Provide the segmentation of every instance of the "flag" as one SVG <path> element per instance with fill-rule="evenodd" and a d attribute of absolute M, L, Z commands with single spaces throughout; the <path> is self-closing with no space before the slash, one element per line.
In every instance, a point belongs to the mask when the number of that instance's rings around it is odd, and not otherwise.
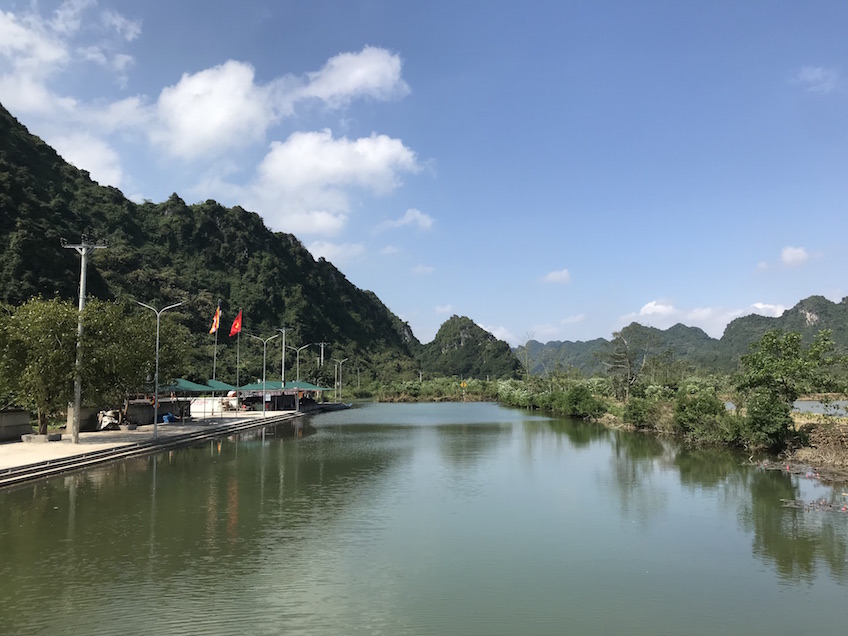
<path fill-rule="evenodd" d="M 215 313 L 213 318 L 212 325 L 209 332 L 211 334 L 217 332 L 219 328 L 221 315 L 221 309 L 220 304 L 216 309 Z"/>
<path fill-rule="evenodd" d="M 242 310 L 240 310 L 233 323 L 229 335 L 231 337 L 241 332 L 242 326 Z"/>

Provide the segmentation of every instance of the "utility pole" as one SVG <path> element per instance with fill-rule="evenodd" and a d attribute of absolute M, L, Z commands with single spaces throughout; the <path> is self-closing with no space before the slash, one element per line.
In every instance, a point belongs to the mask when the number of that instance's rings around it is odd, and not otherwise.
<path fill-rule="evenodd" d="M 324 349 L 325 345 L 330 344 L 326 342 L 320 342 L 318 343 L 314 343 L 320 345 L 320 360 L 318 366 L 323 367 L 324 365 Z"/>
<path fill-rule="evenodd" d="M 286 328 L 284 327 L 282 328 L 277 328 L 277 332 L 278 331 L 282 333 L 281 355 L 281 390 L 284 391 L 285 389 L 285 360 L 286 338 Z"/>
<path fill-rule="evenodd" d="M 61 244 L 63 248 L 76 250 L 81 255 L 81 268 L 79 292 L 79 308 L 76 351 L 74 391 L 74 401 L 72 427 L 72 443 L 79 444 L 81 397 L 83 314 L 86 295 L 86 277 L 88 257 L 91 251 L 108 247 L 105 243 L 99 245 L 88 241 L 85 236 L 81 236 L 81 244 L 68 244 L 65 239 L 61 239 Z"/>
<path fill-rule="evenodd" d="M 338 364 L 338 380 L 339 394 L 338 401 L 340 402 L 342 398 L 342 364 L 350 358 L 346 358 L 341 360 L 335 359 L 332 360 Z"/>

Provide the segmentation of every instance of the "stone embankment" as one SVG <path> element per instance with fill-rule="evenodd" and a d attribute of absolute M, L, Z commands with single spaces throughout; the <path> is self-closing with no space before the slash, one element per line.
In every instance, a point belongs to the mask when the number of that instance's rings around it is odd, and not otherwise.
<path fill-rule="evenodd" d="M 141 426 L 134 430 L 103 431 L 88 433 L 80 433 L 80 444 L 72 444 L 68 435 L 57 441 L 34 444 L 20 441 L 0 444 L 0 488 L 9 487 L 71 471 L 81 470 L 106 463 L 159 452 L 193 444 L 200 441 L 226 436 L 263 427 L 288 425 L 296 429 L 303 426 L 301 419 L 304 413 L 287 412 L 266 417 L 259 413 L 242 414 L 186 423 L 157 424 L 155 437 L 153 425 Z"/>

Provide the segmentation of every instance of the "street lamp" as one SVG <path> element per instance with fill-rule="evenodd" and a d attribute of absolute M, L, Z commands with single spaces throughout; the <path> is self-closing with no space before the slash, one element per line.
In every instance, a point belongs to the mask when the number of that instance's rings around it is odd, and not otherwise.
<path fill-rule="evenodd" d="M 314 343 L 309 343 L 298 348 L 290 346 L 288 348 L 293 350 L 297 352 L 296 373 L 298 382 L 300 381 L 299 366 L 299 359 L 300 351 Z"/>
<path fill-rule="evenodd" d="M 339 396 L 338 401 L 341 402 L 342 396 L 342 364 L 350 358 L 346 358 L 341 360 L 335 359 L 332 360 L 338 364 L 339 372 L 339 376 L 338 380 L 339 386 Z"/>
<path fill-rule="evenodd" d="M 250 337 L 263 342 L 263 372 L 262 376 L 263 388 L 263 417 L 265 417 L 266 405 L 266 361 L 267 343 L 280 335 L 281 334 L 275 334 L 267 339 L 263 339 L 257 336 L 250 334 L 246 334 Z"/>
<path fill-rule="evenodd" d="M 159 363 L 160 322 L 161 314 L 185 303 L 181 302 L 167 306 L 160 310 L 139 301 L 135 301 L 140 305 L 153 311 L 156 315 L 156 342 L 154 386 L 154 438 L 158 437 L 158 409 Z"/>
<path fill-rule="evenodd" d="M 285 360 L 286 338 L 286 328 L 284 327 L 282 328 L 277 328 L 277 331 L 281 332 L 283 337 L 281 344 L 281 389 L 285 390 Z"/>

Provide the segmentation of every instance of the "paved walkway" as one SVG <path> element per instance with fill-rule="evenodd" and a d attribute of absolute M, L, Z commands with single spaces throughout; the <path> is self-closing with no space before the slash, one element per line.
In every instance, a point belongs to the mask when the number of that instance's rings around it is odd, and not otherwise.
<path fill-rule="evenodd" d="M 154 437 L 154 427 L 152 423 L 130 431 L 114 431 L 80 432 L 79 444 L 72 443 L 70 434 L 63 432 L 62 440 L 51 442 L 14 442 L 0 443 L 0 470 L 25 466 L 42 462 L 64 459 L 93 452 L 152 441 Z M 197 419 L 184 423 L 159 423 L 156 428 L 157 440 L 163 442 L 169 438 L 225 426 L 244 424 L 252 420 L 258 424 L 263 418 L 262 412 L 247 412 L 243 413 L 231 413 L 206 419 Z M 275 411 L 267 413 L 266 419 L 293 414 L 293 411 Z"/>

